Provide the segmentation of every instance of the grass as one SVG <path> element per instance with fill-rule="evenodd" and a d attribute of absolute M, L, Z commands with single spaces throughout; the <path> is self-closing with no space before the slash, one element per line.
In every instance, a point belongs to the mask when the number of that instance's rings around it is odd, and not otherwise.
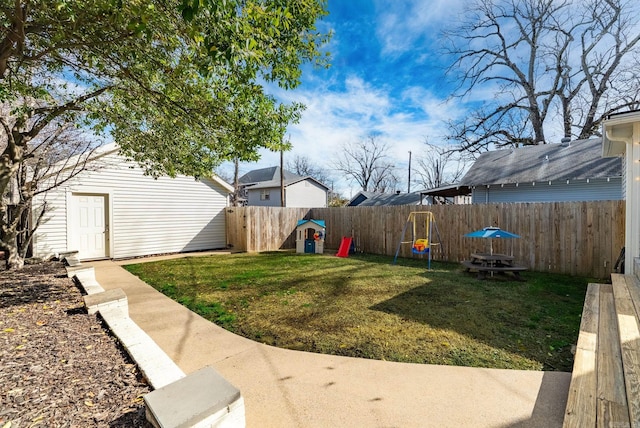
<path fill-rule="evenodd" d="M 498 276 L 481 282 L 455 264 L 433 262 L 431 271 L 426 270 L 426 262 L 418 259 L 401 259 L 393 266 L 389 257 L 370 255 L 352 256 L 346 259 L 327 256 L 277 252 L 187 258 L 126 266 L 128 270 L 167 295 L 208 319 L 233 332 L 264 343 L 285 348 L 331 354 L 404 362 L 515 369 L 571 371 L 573 358 L 569 348 L 577 339 L 587 279 L 562 275 L 528 272 L 523 273 L 524 282 L 512 281 L 509 276 Z"/>

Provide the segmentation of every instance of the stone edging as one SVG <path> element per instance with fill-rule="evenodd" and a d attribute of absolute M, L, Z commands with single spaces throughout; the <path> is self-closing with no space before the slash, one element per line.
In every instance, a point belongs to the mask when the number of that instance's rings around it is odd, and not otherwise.
<path fill-rule="evenodd" d="M 83 299 L 89 313 L 99 313 L 139 368 L 141 372 L 154 390 L 144 397 L 147 419 L 154 427 L 199 427 L 245 427 L 244 401 L 239 390 L 228 382 L 211 367 L 206 367 L 187 376 L 166 354 L 128 315 L 128 303 L 126 295 L 122 289 L 105 291 L 95 279 L 95 269 L 91 266 L 83 266 L 75 260 L 71 260 L 67 269 L 67 276 L 75 278 L 87 294 Z"/>

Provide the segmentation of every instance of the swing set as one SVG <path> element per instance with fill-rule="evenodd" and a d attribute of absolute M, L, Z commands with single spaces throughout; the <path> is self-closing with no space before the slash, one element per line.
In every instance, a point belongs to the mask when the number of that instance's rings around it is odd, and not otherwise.
<path fill-rule="evenodd" d="M 403 244 L 412 244 L 412 254 L 421 255 L 427 254 L 429 271 L 431 267 L 432 251 L 432 246 L 441 246 L 441 240 L 438 228 L 433 213 L 428 212 L 411 212 L 408 217 L 403 229 L 401 237 L 394 258 L 393 263 L 395 265 L 401 248 Z M 409 226 L 411 231 L 410 240 L 407 241 Z M 434 242 L 434 233 L 438 240 Z M 424 223 L 424 229 L 421 228 Z"/>

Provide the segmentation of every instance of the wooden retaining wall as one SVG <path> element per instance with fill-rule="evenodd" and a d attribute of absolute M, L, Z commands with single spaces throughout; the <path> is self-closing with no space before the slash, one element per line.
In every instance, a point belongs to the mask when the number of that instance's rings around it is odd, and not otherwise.
<path fill-rule="evenodd" d="M 488 226 L 495 226 L 522 235 L 521 239 L 493 240 L 493 252 L 513 254 L 517 262 L 535 271 L 545 271 L 604 278 L 610 274 L 624 244 L 625 201 L 597 201 L 591 202 L 493 204 L 428 206 L 312 208 L 232 207 L 227 210 L 227 239 L 233 249 L 254 252 L 295 248 L 295 230 L 297 219 L 312 218 L 325 220 L 327 227 L 325 249 L 338 249 L 342 236 L 353 236 L 358 250 L 369 253 L 394 255 L 409 213 L 413 211 L 431 211 L 434 215 L 442 243 L 433 253 L 435 260 L 460 261 L 468 258 L 470 253 L 489 251 L 488 240 L 465 238 L 463 234 Z M 401 250 L 401 256 L 411 256 L 410 244 L 403 244 Z M 427 236 L 419 229 L 418 238 Z"/>

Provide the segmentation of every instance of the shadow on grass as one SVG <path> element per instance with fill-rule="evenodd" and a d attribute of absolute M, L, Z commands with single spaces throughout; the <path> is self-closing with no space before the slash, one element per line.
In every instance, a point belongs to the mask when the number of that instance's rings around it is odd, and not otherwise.
<path fill-rule="evenodd" d="M 531 274 L 529 282 L 510 281 L 508 277 L 498 277 L 491 280 L 481 281 L 473 279 L 469 281 L 468 274 L 460 270 L 447 272 L 446 276 L 459 275 L 461 281 L 438 281 L 440 274 L 427 272 L 423 275 L 432 279 L 429 283 L 411 289 L 370 307 L 370 309 L 394 315 L 438 329 L 449 330 L 486 344 L 542 363 L 545 370 L 571 371 L 573 359 L 570 349 L 577 339 L 584 292 L 583 286 L 573 284 L 550 286 L 545 285 L 543 279 Z"/>

